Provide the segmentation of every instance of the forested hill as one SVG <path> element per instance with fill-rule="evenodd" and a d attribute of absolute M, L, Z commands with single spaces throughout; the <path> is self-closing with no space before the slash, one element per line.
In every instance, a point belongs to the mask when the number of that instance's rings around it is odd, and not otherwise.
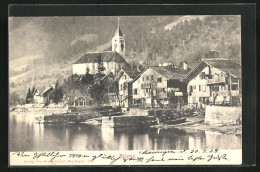
<path fill-rule="evenodd" d="M 120 20 L 121 29 L 126 38 L 126 49 L 127 59 L 136 59 L 146 61 L 149 59 L 151 64 L 156 64 L 159 62 L 168 62 L 179 63 L 182 59 L 192 63 L 203 57 L 207 57 L 208 51 L 215 50 L 219 51 L 221 58 L 227 58 L 240 61 L 240 35 L 241 29 L 239 16 L 165 16 L 143 17 L 130 17 L 122 16 Z M 12 18 L 9 20 L 10 60 L 31 56 L 38 58 L 43 58 L 45 62 L 51 64 L 66 61 L 77 58 L 82 54 L 88 51 L 97 51 L 106 49 L 113 36 L 117 26 L 117 17 L 42 17 L 32 18 Z"/>
<path fill-rule="evenodd" d="M 86 52 L 107 50 L 111 45 L 111 40 L 117 28 L 117 16 L 113 17 L 43 17 L 9 18 L 9 83 L 11 96 L 15 97 L 20 96 L 24 99 L 29 87 L 33 87 L 54 86 L 57 80 L 62 80 L 72 74 L 72 64 Z M 219 57 L 232 59 L 239 62 L 240 60 L 240 31 L 241 29 L 239 16 L 170 16 L 128 17 L 124 16 L 120 18 L 120 27 L 126 39 L 126 60 L 133 60 L 150 64 L 151 65 L 158 65 L 159 63 L 170 62 L 178 65 L 181 61 L 186 60 L 191 68 L 200 58 L 210 57 L 210 51 L 215 50 L 219 52 Z"/>

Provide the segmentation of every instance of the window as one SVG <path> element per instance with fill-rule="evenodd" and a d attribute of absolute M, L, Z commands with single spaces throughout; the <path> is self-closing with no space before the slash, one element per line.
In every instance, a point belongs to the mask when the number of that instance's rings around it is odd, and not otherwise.
<path fill-rule="evenodd" d="M 149 76 L 146 77 L 147 81 L 149 80 Z"/>
<path fill-rule="evenodd" d="M 127 77 L 125 74 L 125 77 L 124 75 L 126 81 Z"/>
<path fill-rule="evenodd" d="M 143 87 L 143 84 L 141 84 L 141 87 Z"/>
<path fill-rule="evenodd" d="M 193 86 L 190 86 L 190 92 L 193 92 Z"/>
<path fill-rule="evenodd" d="M 153 78 L 153 74 L 151 77 L 151 80 L 155 80 Z"/>
<path fill-rule="evenodd" d="M 232 85 L 232 90 L 238 90 L 238 85 Z"/>
<path fill-rule="evenodd" d="M 202 91 L 202 85 L 199 85 L 199 91 Z"/>
<path fill-rule="evenodd" d="M 214 85 L 213 87 L 213 91 L 219 91 L 219 86 L 218 85 Z"/>
<path fill-rule="evenodd" d="M 202 72 L 201 77 L 201 79 L 205 79 L 205 72 Z"/>
<path fill-rule="evenodd" d="M 144 77 L 142 77 L 143 82 L 144 81 Z"/>
<path fill-rule="evenodd" d="M 134 95 L 137 95 L 137 89 L 134 89 Z"/>
<path fill-rule="evenodd" d="M 157 78 L 157 82 L 160 83 L 162 82 L 162 78 Z"/>

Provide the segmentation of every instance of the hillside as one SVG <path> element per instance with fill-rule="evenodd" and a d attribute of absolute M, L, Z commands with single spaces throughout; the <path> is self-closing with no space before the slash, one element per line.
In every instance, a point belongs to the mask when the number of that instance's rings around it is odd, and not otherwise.
<path fill-rule="evenodd" d="M 61 79 L 71 74 L 71 66 L 73 62 L 86 52 L 108 50 L 110 47 L 110 42 L 113 36 L 117 26 L 117 17 L 39 17 L 35 18 L 29 17 L 24 18 L 9 18 L 9 51 L 10 69 L 9 73 L 10 77 L 10 93 L 15 92 L 24 97 L 29 86 L 54 85 L 56 79 Z M 240 62 L 241 40 L 240 35 L 241 29 L 239 16 L 142 16 L 138 17 L 130 16 L 124 16 L 120 18 L 120 27 L 126 39 L 126 60 L 131 61 L 142 61 L 151 65 L 157 65 L 162 62 L 170 62 L 178 65 L 181 61 L 186 60 L 192 66 L 201 58 L 209 58 L 210 50 L 215 50 L 219 52 L 219 57 L 231 59 Z"/>

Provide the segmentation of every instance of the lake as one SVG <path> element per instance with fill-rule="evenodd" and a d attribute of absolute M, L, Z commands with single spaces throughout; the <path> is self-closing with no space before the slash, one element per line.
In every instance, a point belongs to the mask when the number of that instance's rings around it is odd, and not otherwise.
<path fill-rule="evenodd" d="M 166 129 L 144 128 L 105 128 L 96 125 L 82 124 L 35 124 L 34 115 L 11 113 L 9 119 L 9 139 L 10 151 L 71 151 L 104 150 L 165 150 L 188 149 L 212 149 L 216 148 L 223 149 L 242 149 L 242 139 L 241 135 L 228 135 L 215 132 L 196 130 Z"/>

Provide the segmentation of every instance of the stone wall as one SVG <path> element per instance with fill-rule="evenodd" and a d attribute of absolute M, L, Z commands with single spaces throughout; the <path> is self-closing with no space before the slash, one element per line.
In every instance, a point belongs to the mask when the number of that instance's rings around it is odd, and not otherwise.
<path fill-rule="evenodd" d="M 148 110 L 135 108 L 131 108 L 127 113 L 126 115 L 135 116 L 148 116 Z"/>
<path fill-rule="evenodd" d="M 149 116 L 114 116 L 110 118 L 108 117 L 102 117 L 102 127 L 131 127 L 146 126 L 148 125 L 150 121 L 154 120 L 154 118 Z"/>
<path fill-rule="evenodd" d="M 242 118 L 242 107 L 240 106 L 233 107 L 217 106 L 206 106 L 205 115 L 205 123 L 210 124 L 237 124 L 241 122 Z"/>

